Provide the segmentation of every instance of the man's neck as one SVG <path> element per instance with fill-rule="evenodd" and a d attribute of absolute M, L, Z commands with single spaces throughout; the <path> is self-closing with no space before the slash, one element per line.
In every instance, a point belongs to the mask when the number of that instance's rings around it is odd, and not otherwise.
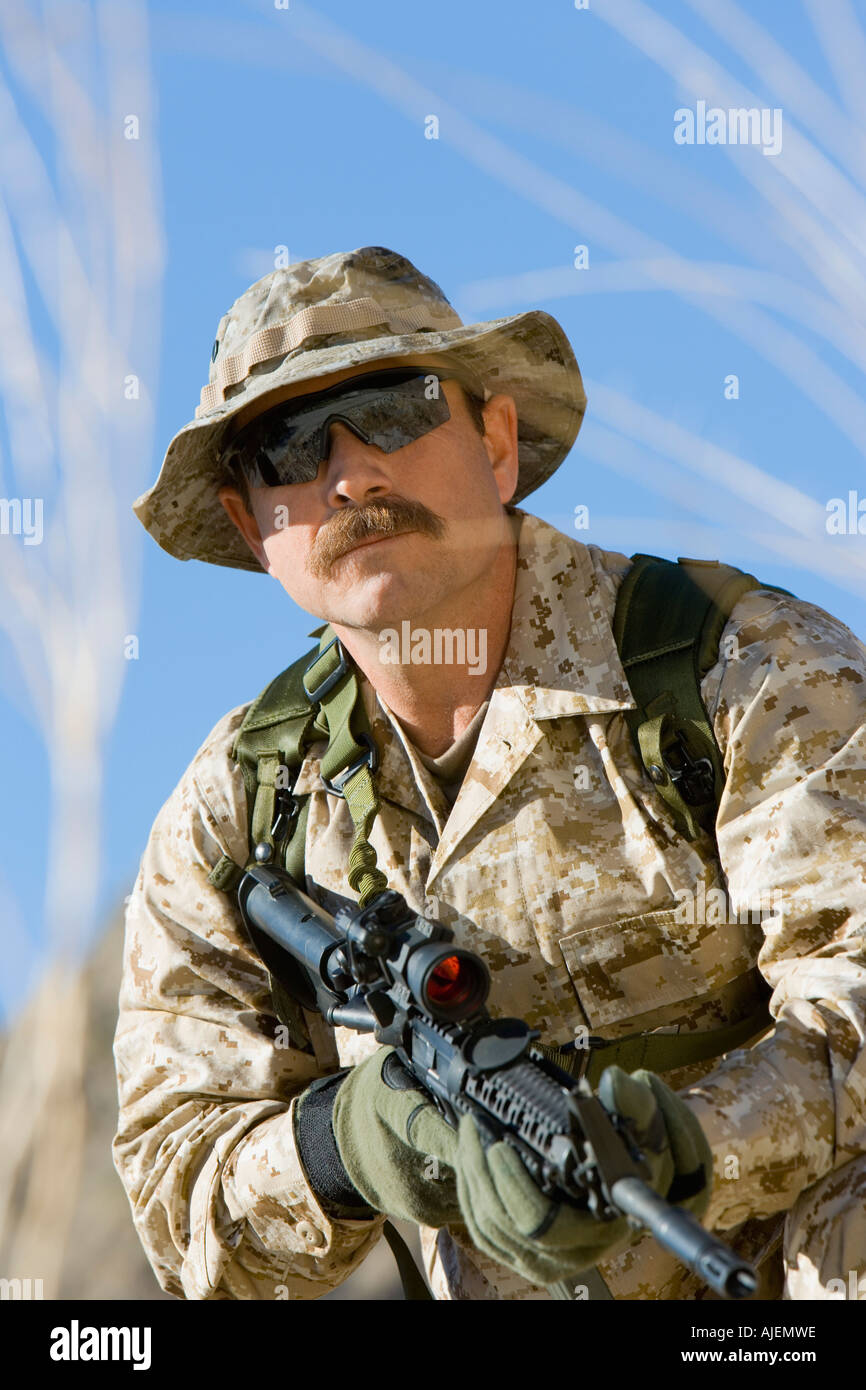
<path fill-rule="evenodd" d="M 390 629 L 389 659 L 384 660 L 383 633 L 331 624 L 342 643 L 422 754 L 437 758 L 460 736 L 492 691 L 509 642 L 515 582 L 517 547 L 510 530 L 494 561 L 468 594 L 460 594 L 458 602 L 431 609 Z"/>

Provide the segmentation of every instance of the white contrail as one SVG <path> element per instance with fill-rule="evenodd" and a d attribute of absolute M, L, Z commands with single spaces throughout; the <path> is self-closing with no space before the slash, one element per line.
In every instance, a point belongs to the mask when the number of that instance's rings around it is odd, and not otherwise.
<path fill-rule="evenodd" d="M 600 382 L 587 382 L 587 394 L 593 403 L 593 414 L 613 429 L 665 456 L 776 519 L 805 537 L 820 537 L 827 516 L 824 507 L 806 494 L 785 481 L 767 473 L 752 463 L 700 437 Z M 861 560 L 866 565 L 866 554 Z"/>
<path fill-rule="evenodd" d="M 690 219 L 709 228 L 714 236 L 745 252 L 754 263 L 768 262 L 778 271 L 783 249 L 794 254 L 796 267 L 808 271 L 842 307 L 849 322 L 854 314 L 866 321 L 866 275 L 858 275 L 847 250 L 804 208 L 802 201 L 771 177 L 765 179 L 762 199 L 754 209 L 685 169 L 681 163 L 615 130 L 595 114 L 512 83 L 496 81 L 479 74 L 462 74 L 456 79 L 453 73 L 445 77 L 446 89 L 458 92 L 464 106 L 494 114 L 498 124 L 526 131 L 600 165 L 607 174 L 617 174 Z"/>
<path fill-rule="evenodd" d="M 677 258 L 671 249 L 637 229 L 523 157 L 486 132 L 374 50 L 316 16 L 311 19 L 306 5 L 296 6 L 301 21 L 293 32 L 357 81 L 372 87 L 421 124 L 426 113 L 435 112 L 450 141 L 467 157 L 498 180 L 581 233 L 618 254 L 644 257 L 650 274 L 652 261 L 667 263 Z M 857 420 L 861 404 L 840 381 L 800 344 L 784 335 L 767 317 L 753 309 L 747 337 L 752 342 L 756 334 L 763 340 L 777 365 L 782 365 L 807 392 L 813 391 L 806 377 L 804 353 L 815 365 L 816 373 L 847 410 L 839 426 L 859 443 L 863 437 Z M 708 304 L 704 298 L 699 307 L 735 331 L 741 331 L 719 305 Z M 866 313 L 866 281 L 859 281 L 864 317 Z M 852 292 L 850 285 L 847 307 L 850 313 Z M 725 293 L 722 285 L 712 293 Z"/>
<path fill-rule="evenodd" d="M 674 257 L 649 261 L 629 260 L 593 263 L 591 273 L 576 274 L 573 268 L 560 266 L 471 281 L 457 291 L 462 306 L 474 314 L 503 308 L 580 295 L 666 290 L 682 294 L 709 294 L 763 305 L 816 333 L 866 374 L 866 337 L 833 302 L 784 275 L 720 262 L 694 262 Z"/>
<path fill-rule="evenodd" d="M 719 146 L 738 169 L 796 228 L 801 238 L 799 248 L 806 264 L 844 303 L 846 291 L 855 294 L 859 310 L 863 296 L 863 267 L 860 263 L 866 253 L 866 197 L 788 121 L 784 130 L 784 150 L 776 159 L 743 158 L 755 152 L 732 145 Z M 671 75 L 687 93 L 723 106 L 751 107 L 763 105 L 753 93 L 739 83 L 714 59 L 684 36 L 674 24 L 652 11 L 642 0 L 609 0 L 596 14 Z M 777 179 L 787 180 L 803 200 L 808 201 L 848 244 L 859 260 L 856 268 L 847 261 L 836 264 L 843 246 L 789 197 L 785 199 Z"/>
<path fill-rule="evenodd" d="M 622 285 L 618 283 L 618 263 L 579 273 L 556 270 L 526 273 L 537 290 L 544 287 L 548 300 L 556 289 L 561 296 L 591 293 L 594 279 L 599 276 L 604 290 L 674 288 L 686 302 L 698 307 L 778 368 L 862 453 L 866 439 L 866 407 L 861 394 L 853 389 L 800 338 L 778 325 L 773 319 L 742 297 L 734 300 L 733 287 L 752 288 L 752 297 L 773 299 L 782 287 L 769 283 L 766 295 L 756 292 L 746 272 L 726 273 L 729 268 L 712 265 L 697 265 L 672 257 L 659 259 L 626 265 Z M 864 364 L 864 344 L 853 341 L 847 354 L 844 319 L 823 300 L 817 302 L 824 309 L 823 320 L 813 323 L 805 316 L 812 303 L 808 298 L 800 302 L 804 325 L 827 336 L 859 366 Z M 497 303 L 513 305 L 526 295 L 527 280 L 522 275 L 513 279 L 500 277 L 493 283 L 500 294 Z M 494 299 L 487 281 L 476 281 L 463 288 L 471 304 L 492 306 Z M 759 285 L 764 272 L 751 272 Z M 785 312 L 782 303 L 771 306 Z"/>
<path fill-rule="evenodd" d="M 466 158 L 517 194 L 576 230 L 586 241 L 596 241 L 623 258 L 669 259 L 676 254 L 669 248 L 537 166 L 467 118 L 437 92 L 414 79 L 395 64 L 300 3 L 292 7 L 292 34 L 358 83 L 370 87 L 420 125 L 428 113 L 438 114 L 442 135 Z M 783 216 L 778 226 L 779 234 L 788 239 L 800 259 L 850 315 L 855 313 L 866 321 L 866 277 L 858 272 L 838 242 L 788 193 L 771 181 L 761 191 Z M 786 165 L 794 162 L 786 145 Z M 750 161 L 760 167 L 771 161 Z M 730 82 L 722 68 L 717 71 Z"/>
<path fill-rule="evenodd" d="M 803 127 L 809 128 L 839 163 L 847 166 L 861 183 L 866 179 L 866 131 L 853 128 L 849 117 L 827 94 L 809 74 L 766 29 L 735 0 L 686 0 L 692 9 L 717 33 L 724 43 L 741 57 L 759 78 L 764 88 L 773 92 L 784 105 L 785 112 L 793 115 Z M 823 0 L 818 5 L 830 36 L 841 35 L 835 19 L 836 0 L 832 8 Z M 849 28 L 847 37 L 855 53 L 854 36 Z M 861 93 L 863 84 L 863 68 L 858 74 Z"/>
<path fill-rule="evenodd" d="M 862 130 L 851 132 L 851 140 L 857 140 L 866 124 L 866 87 L 863 82 L 866 71 L 866 39 L 849 0 L 835 0 L 829 5 L 826 0 L 804 0 L 804 6 L 821 44 L 825 56 L 835 77 L 844 101 Z M 839 158 L 844 158 L 844 148 L 839 153 Z"/>
<path fill-rule="evenodd" d="M 668 440 L 665 429 L 670 423 L 655 415 L 651 445 L 640 421 L 629 420 L 628 438 L 616 432 L 621 420 L 608 400 L 600 399 L 582 435 L 574 463 L 575 488 L 585 463 L 598 464 L 692 512 L 699 521 L 658 522 L 655 518 L 643 518 L 648 530 L 638 541 L 643 551 L 651 548 L 651 528 L 663 525 L 668 546 L 682 547 L 684 534 L 688 535 L 688 552 L 736 562 L 744 558 L 749 568 L 756 566 L 755 546 L 760 546 L 806 572 L 817 574 L 862 599 L 866 561 L 857 537 L 830 537 L 826 532 L 826 507 L 785 484 L 777 500 L 777 482 L 747 462 L 725 451 L 724 464 L 731 471 L 717 473 L 718 451 L 701 457 L 707 446 L 699 437 L 679 429 L 679 439 Z M 626 516 L 616 544 L 621 547 L 630 525 Z M 598 534 L 599 521 L 593 512 L 591 533 Z M 701 479 L 708 479 L 713 486 L 710 494 Z M 570 530 L 572 518 L 562 529 Z"/>
<path fill-rule="evenodd" d="M 620 177 L 695 224 L 706 228 L 718 239 L 746 253 L 752 261 L 765 260 L 778 271 L 781 249 L 769 211 L 760 201 L 748 207 L 741 196 L 735 196 L 685 166 L 674 154 L 666 154 L 614 127 L 595 112 L 513 82 L 507 82 L 479 73 L 438 67 L 441 89 L 453 95 L 465 112 L 494 121 L 500 127 L 532 134 L 551 146 L 565 149 L 581 160 L 592 162 L 611 175 Z M 801 257 L 795 252 L 788 257 L 791 267 L 800 267 Z"/>

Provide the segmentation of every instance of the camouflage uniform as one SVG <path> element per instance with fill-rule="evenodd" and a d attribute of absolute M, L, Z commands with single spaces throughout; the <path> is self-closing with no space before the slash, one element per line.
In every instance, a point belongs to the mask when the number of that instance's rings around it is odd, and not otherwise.
<path fill-rule="evenodd" d="M 378 780 L 383 805 L 371 837 L 389 881 L 417 911 L 434 912 L 490 964 L 493 1011 L 525 1017 L 548 1043 L 658 1029 L 706 1030 L 747 1015 L 761 975 L 772 988 L 773 1031 L 750 1049 L 664 1076 L 693 1105 L 714 1150 L 715 1186 L 706 1222 L 762 1267 L 765 1294 L 779 1295 L 783 1251 L 788 1269 L 786 1297 L 825 1297 L 829 1279 L 866 1273 L 866 1116 L 864 915 L 866 911 L 865 649 L 840 622 L 812 604 L 761 589 L 738 602 L 702 689 L 728 773 L 714 841 L 682 839 L 635 755 L 622 712 L 634 707 L 610 630 L 617 589 L 631 562 L 624 556 L 583 544 L 520 512 L 519 555 L 510 642 L 465 780 L 453 808 L 369 683 L 361 686 L 382 760 Z M 361 1262 L 381 1233 L 381 1222 L 329 1220 L 310 1189 L 293 1144 L 292 1100 L 315 1076 L 363 1057 L 377 1044 L 308 1015 L 312 1052 L 277 1046 L 266 973 L 247 944 L 234 902 L 205 882 L 220 856 L 249 857 L 243 776 L 228 754 L 247 705 L 221 718 L 156 819 L 129 907 L 116 1051 L 121 1112 L 114 1153 L 142 1241 L 162 1287 L 186 1298 L 315 1298 L 339 1283 Z M 321 788 L 317 743 L 300 769 L 297 789 L 312 794 L 306 846 L 307 890 L 330 911 L 346 898 L 346 865 L 354 832 L 346 804 Z M 459 1228 L 423 1233 L 428 1269 L 438 1299 L 530 1299 L 548 1296 L 477 1253 Z M 615 1298 L 699 1298 L 707 1291 L 648 1237 L 640 1237 L 600 1269 Z M 683 921 L 686 894 L 711 904 L 705 921 Z M 726 921 L 715 921 L 720 894 L 727 892 Z M 748 921 L 748 907 L 761 905 L 765 919 Z"/>

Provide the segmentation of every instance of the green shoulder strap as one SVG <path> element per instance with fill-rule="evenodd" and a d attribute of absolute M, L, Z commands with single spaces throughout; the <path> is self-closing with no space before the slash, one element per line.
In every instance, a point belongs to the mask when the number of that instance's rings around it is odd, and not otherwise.
<path fill-rule="evenodd" d="M 255 846 L 285 842 L 284 862 L 291 861 L 297 881 L 303 886 L 303 848 L 308 808 L 308 797 L 300 806 L 290 793 L 304 754 L 304 746 L 327 732 L 315 726 L 319 712 L 308 703 L 303 686 L 303 674 L 318 650 L 312 649 L 275 678 L 252 703 L 235 738 L 231 755 L 241 766 L 246 791 L 251 854 L 250 863 L 255 863 Z M 274 1009 L 281 1023 L 287 1028 L 291 1045 L 307 1052 L 312 1050 L 298 997 L 305 997 L 304 981 L 291 960 L 260 932 L 253 943 L 269 971 Z M 234 893 L 245 868 L 224 854 L 208 877 L 208 882 L 225 893 Z"/>
<path fill-rule="evenodd" d="M 308 746 L 319 738 L 329 740 L 320 768 L 328 790 L 345 798 L 357 832 L 349 860 L 348 879 L 363 905 L 388 886 L 385 876 L 376 866 L 376 856 L 368 837 L 380 805 L 372 775 L 378 759 L 359 691 L 356 671 L 329 625 L 318 630 L 319 644 L 276 677 L 250 706 L 235 739 L 231 755 L 242 767 L 249 812 L 250 863 L 268 863 L 280 855 L 285 869 L 301 887 L 304 883 L 304 846 L 310 797 L 293 795 L 293 786 Z M 254 933 L 254 943 L 270 974 L 275 1009 L 294 1046 L 310 1047 L 298 997 L 306 997 L 302 977 L 288 957 L 262 933 Z M 208 876 L 208 882 L 224 892 L 234 893 L 245 868 L 224 854 Z"/>
<path fill-rule="evenodd" d="M 676 563 L 650 554 L 636 554 L 618 593 L 612 629 L 623 667 L 638 708 L 625 716 L 639 756 L 657 790 L 672 811 L 678 830 L 689 839 L 696 839 L 703 829 L 711 834 L 724 784 L 723 760 L 701 694 L 701 680 L 718 659 L 721 635 L 732 610 L 744 593 L 755 588 L 777 589 L 734 567 L 717 562 L 680 557 Z"/>

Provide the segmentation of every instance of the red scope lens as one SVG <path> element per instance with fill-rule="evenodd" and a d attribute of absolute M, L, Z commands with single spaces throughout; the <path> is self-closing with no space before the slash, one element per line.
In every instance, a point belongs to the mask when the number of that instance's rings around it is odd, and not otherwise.
<path fill-rule="evenodd" d="M 431 1002 L 439 1006 L 453 1007 L 465 1003 L 471 996 L 477 984 L 477 977 L 469 962 L 454 955 L 444 959 L 431 971 L 426 983 L 427 994 Z"/>

